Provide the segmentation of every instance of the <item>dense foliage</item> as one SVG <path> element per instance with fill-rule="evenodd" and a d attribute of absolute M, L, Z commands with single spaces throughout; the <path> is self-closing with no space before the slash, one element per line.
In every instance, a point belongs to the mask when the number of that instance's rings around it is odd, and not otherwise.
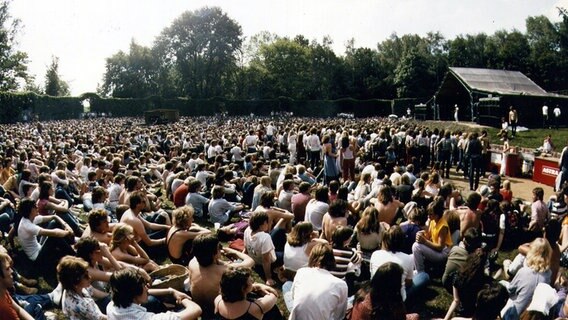
<path fill-rule="evenodd" d="M 132 42 L 129 52 L 119 52 L 108 58 L 103 83 L 99 91 L 102 96 L 143 98 L 150 96 L 203 98 L 222 97 L 230 99 L 272 99 L 283 96 L 301 100 L 321 100 L 348 97 L 359 99 L 430 98 L 442 80 L 449 66 L 515 70 L 524 73 L 547 91 L 559 91 L 568 89 L 568 16 L 561 10 L 562 21 L 554 23 L 544 16 L 526 18 L 526 32 L 501 30 L 491 35 L 484 34 L 460 35 L 451 40 L 438 33 L 429 33 L 425 36 L 413 34 L 401 35 L 393 34 L 374 48 L 357 48 L 354 39 L 347 43 L 344 55 L 337 55 L 332 49 L 333 40 L 327 36 L 319 42 L 298 35 L 292 39 L 265 32 L 243 39 L 240 25 L 217 7 L 206 8 L 184 13 L 157 37 L 152 47 L 144 47 Z"/>

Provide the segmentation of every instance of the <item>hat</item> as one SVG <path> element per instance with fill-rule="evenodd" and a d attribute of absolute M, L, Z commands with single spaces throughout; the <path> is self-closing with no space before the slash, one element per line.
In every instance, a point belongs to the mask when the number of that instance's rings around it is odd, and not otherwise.
<path fill-rule="evenodd" d="M 533 297 L 531 302 L 526 311 L 535 311 L 543 313 L 546 316 L 548 316 L 550 309 L 559 301 L 559 297 L 557 295 L 556 290 L 549 285 L 545 283 L 539 283 L 534 291 Z"/>

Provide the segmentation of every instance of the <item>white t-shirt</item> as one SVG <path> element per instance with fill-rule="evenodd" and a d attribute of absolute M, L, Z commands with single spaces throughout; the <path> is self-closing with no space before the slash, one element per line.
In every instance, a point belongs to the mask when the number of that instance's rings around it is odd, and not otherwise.
<path fill-rule="evenodd" d="M 413 256 L 406 254 L 402 252 L 398 252 L 394 253 L 389 251 L 383 250 L 376 250 L 372 255 L 370 261 L 370 265 L 371 279 L 379 267 L 386 263 L 391 262 L 398 264 L 403 269 L 401 293 L 403 300 L 407 299 L 406 298 L 405 280 L 413 278 L 414 265 L 414 261 Z"/>
<path fill-rule="evenodd" d="M 233 156 L 233 159 L 236 161 L 243 161 L 242 153 L 242 149 L 238 146 L 234 146 L 230 151 L 230 152 Z"/>
<path fill-rule="evenodd" d="M 309 150 L 314 152 L 316 151 L 320 151 L 321 149 L 321 143 L 318 135 L 316 134 L 312 134 L 308 139 L 308 146 Z"/>
<path fill-rule="evenodd" d="M 326 319 L 339 320 L 344 319 L 347 307 L 347 298 L 348 291 L 346 282 L 334 276 L 328 271 L 324 269 L 306 267 L 298 270 L 294 279 L 292 287 L 293 308 L 289 318 L 290 320 L 319 319 Z"/>
<path fill-rule="evenodd" d="M 313 199 L 308 202 L 306 207 L 305 216 L 305 220 L 312 223 L 314 229 L 318 231 L 322 229 L 322 223 L 323 217 L 330 207 L 327 203 L 319 201 Z"/>
<path fill-rule="evenodd" d="M 305 252 L 307 243 L 302 246 L 295 247 L 291 246 L 287 241 L 284 248 L 284 254 L 283 258 L 284 266 L 286 270 L 296 271 L 304 267 L 308 267 L 309 257 Z"/>
<path fill-rule="evenodd" d="M 128 320 L 132 319 L 147 320 L 179 320 L 180 318 L 177 313 L 174 313 L 169 311 L 164 313 L 156 314 L 148 311 L 143 307 L 137 304 L 133 303 L 127 308 L 116 307 L 112 301 L 106 307 L 108 319 L 119 320 Z"/>
<path fill-rule="evenodd" d="M 245 247 L 249 256 L 254 260 L 257 265 L 262 265 L 263 259 L 263 254 L 270 253 L 271 257 L 271 262 L 276 261 L 276 257 L 275 248 L 273 244 L 272 240 L 269 234 L 265 232 L 258 232 L 252 235 L 252 229 L 248 226 L 244 233 L 244 237 Z"/>
<path fill-rule="evenodd" d="M 20 245 L 30 260 L 35 261 L 37 258 L 41 249 L 41 246 L 37 239 L 37 237 L 41 228 L 28 219 L 22 218 L 19 225 L 18 230 L 18 237 L 20 241 Z"/>

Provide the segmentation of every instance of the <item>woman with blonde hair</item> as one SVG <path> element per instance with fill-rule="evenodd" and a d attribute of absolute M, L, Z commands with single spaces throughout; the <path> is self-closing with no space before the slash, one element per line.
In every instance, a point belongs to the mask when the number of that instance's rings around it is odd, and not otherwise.
<path fill-rule="evenodd" d="M 116 259 L 116 260 L 142 267 L 145 271 L 150 272 L 154 271 L 159 268 L 156 263 L 150 259 L 147 253 L 143 250 L 135 239 L 133 232 L 133 228 L 129 225 L 123 223 L 119 223 L 115 227 L 112 234 L 111 249 L 110 247 L 111 253 Z"/>
<path fill-rule="evenodd" d="M 256 186 L 253 193 L 253 197 L 251 206 L 251 210 L 255 210 L 258 205 L 259 205 L 261 196 L 266 192 L 268 192 L 273 191 L 271 185 L 271 178 L 268 176 L 262 176 L 260 179 L 260 183 Z"/>
<path fill-rule="evenodd" d="M 546 239 L 542 238 L 536 238 L 531 244 L 525 260 L 525 264 L 516 274 L 512 281 L 506 286 L 510 297 L 506 305 L 501 312 L 502 319 L 518 319 L 520 314 L 524 312 L 531 301 L 534 291 L 539 283 L 550 283 L 551 274 L 550 263 L 550 259 L 552 252 L 552 248 Z"/>
<path fill-rule="evenodd" d="M 193 239 L 200 234 L 210 233 L 211 231 L 193 223 L 194 210 L 193 207 L 185 205 L 174 210 L 173 213 L 174 226 L 169 231 L 166 237 L 166 243 L 168 251 L 168 255 L 172 263 L 187 266 L 193 257 L 193 253 L 191 252 Z"/>

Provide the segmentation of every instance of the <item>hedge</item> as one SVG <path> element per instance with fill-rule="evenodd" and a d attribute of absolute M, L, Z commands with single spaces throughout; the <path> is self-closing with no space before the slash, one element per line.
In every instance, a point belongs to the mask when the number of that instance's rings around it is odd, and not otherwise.
<path fill-rule="evenodd" d="M 77 97 L 55 97 L 35 94 L 30 92 L 20 93 L 0 92 L 0 123 L 10 123 L 21 121 L 24 115 L 32 113 L 42 120 L 78 119 L 83 111 L 82 100 L 89 99 L 91 112 L 112 114 L 113 117 L 121 117 L 142 116 L 144 111 L 162 108 L 179 110 L 181 116 L 210 116 L 220 112 L 226 112 L 230 115 L 248 115 L 252 113 L 259 115 L 269 115 L 271 111 L 290 112 L 297 116 L 316 117 L 334 117 L 339 113 L 353 113 L 356 117 L 387 116 L 393 112 L 393 106 L 400 105 L 396 101 L 375 99 L 367 100 L 359 100 L 348 98 L 333 100 L 296 100 L 286 97 L 279 97 L 275 99 L 255 100 L 230 100 L 219 97 L 207 99 L 175 98 L 166 98 L 155 96 L 140 99 L 120 98 L 101 98 L 95 93 L 86 93 Z M 405 112 L 398 112 L 400 116 Z M 405 100 L 404 105 L 410 102 Z"/>

